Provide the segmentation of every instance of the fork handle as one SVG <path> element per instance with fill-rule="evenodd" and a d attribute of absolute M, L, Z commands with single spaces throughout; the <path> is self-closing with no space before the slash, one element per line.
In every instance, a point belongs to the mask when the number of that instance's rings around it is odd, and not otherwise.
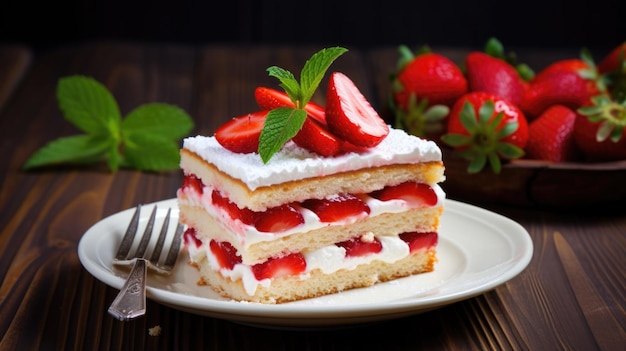
<path fill-rule="evenodd" d="M 110 306 L 108 312 L 117 319 L 123 321 L 127 321 L 135 318 L 144 315 L 146 310 L 146 283 L 147 267 L 146 260 L 142 258 L 137 258 L 129 275 L 125 283 Z"/>

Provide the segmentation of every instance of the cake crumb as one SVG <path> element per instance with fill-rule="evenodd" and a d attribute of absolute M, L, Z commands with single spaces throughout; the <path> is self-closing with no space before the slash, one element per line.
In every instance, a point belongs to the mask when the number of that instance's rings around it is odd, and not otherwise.
<path fill-rule="evenodd" d="M 361 236 L 360 240 L 365 243 L 370 243 L 374 242 L 375 238 L 375 237 L 373 232 L 367 232 Z"/>
<path fill-rule="evenodd" d="M 148 334 L 151 336 L 159 336 L 161 333 L 161 327 L 158 325 L 157 325 L 153 327 L 148 329 Z"/>

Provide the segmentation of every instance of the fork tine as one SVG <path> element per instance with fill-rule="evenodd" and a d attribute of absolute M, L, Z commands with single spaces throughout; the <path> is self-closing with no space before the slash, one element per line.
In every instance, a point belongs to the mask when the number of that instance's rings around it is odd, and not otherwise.
<path fill-rule="evenodd" d="M 124 236 L 116 254 L 116 260 L 125 260 L 129 252 L 138 229 L 139 217 L 142 204 L 138 204 Z"/>
<path fill-rule="evenodd" d="M 147 247 L 151 237 L 154 225 L 157 210 L 157 206 L 155 205 L 152 212 L 147 225 L 136 252 L 134 256 L 135 257 L 139 258 L 144 256 Z"/>
<path fill-rule="evenodd" d="M 181 242 L 184 225 L 179 222 L 176 229 L 168 254 L 164 263 L 162 266 L 165 271 L 171 271 L 177 260 L 178 255 L 180 251 Z"/>
<path fill-rule="evenodd" d="M 157 242 L 153 250 L 152 254 L 150 258 L 151 263 L 156 265 L 160 257 L 161 253 L 167 233 L 169 225 L 170 218 L 171 208 L 168 208 L 167 214 L 164 220 Z"/>

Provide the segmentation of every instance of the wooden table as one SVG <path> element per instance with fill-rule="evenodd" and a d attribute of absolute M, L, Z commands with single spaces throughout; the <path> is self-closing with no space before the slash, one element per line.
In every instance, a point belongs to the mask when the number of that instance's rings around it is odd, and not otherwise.
<path fill-rule="evenodd" d="M 528 267 L 513 279 L 482 295 L 414 316 L 371 324 L 316 330 L 294 330 L 261 328 L 179 311 L 149 300 L 146 317 L 123 323 L 109 316 L 106 309 L 118 292 L 93 277 L 82 267 L 77 254 L 78 242 L 87 229 L 103 218 L 133 206 L 174 197 L 182 179 L 182 172 L 144 173 L 125 169 L 112 174 L 102 167 L 59 167 L 29 172 L 20 170 L 27 157 L 50 140 L 79 132 L 62 117 L 54 93 L 60 77 L 78 74 L 90 76 L 105 84 L 115 96 L 123 114 L 145 102 L 170 102 L 186 110 L 197 123 L 193 133 L 210 134 L 226 119 L 256 109 L 252 90 L 259 85 L 277 87 L 277 81 L 264 70 L 274 63 L 297 73 L 306 59 L 322 47 L 192 46 L 98 42 L 63 47 L 36 54 L 23 47 L 3 45 L 0 49 L 0 146 L 2 157 L 0 178 L 0 350 L 183 349 L 222 350 L 357 350 L 380 349 L 476 350 L 495 349 L 534 350 L 623 350 L 626 340 L 626 215 L 624 209 L 595 211 L 548 211 L 535 208 L 488 204 L 482 206 L 519 222 L 530 234 L 534 244 L 534 255 Z M 378 109 L 383 110 L 389 88 L 387 76 L 394 69 L 397 55 L 395 46 L 369 51 L 351 50 L 331 66 L 351 77 Z M 564 53 L 528 52 L 527 63 L 544 64 Z M 440 49 L 459 61 L 464 49 Z M 148 329 L 158 324 L 163 328 L 160 336 L 148 336 Z"/>

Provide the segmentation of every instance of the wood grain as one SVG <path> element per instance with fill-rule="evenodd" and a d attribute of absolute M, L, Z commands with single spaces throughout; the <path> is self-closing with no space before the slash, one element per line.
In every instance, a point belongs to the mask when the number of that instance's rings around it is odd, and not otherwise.
<path fill-rule="evenodd" d="M 276 87 L 279 83 L 264 70 L 274 64 L 298 73 L 304 61 L 320 46 L 274 46 L 145 44 L 122 42 L 92 42 L 60 47 L 33 57 L 26 51 L 0 45 L 0 105 L 0 187 L 0 350 L 163 350 L 186 349 L 219 350 L 355 350 L 370 349 L 405 350 L 408 344 L 416 349 L 443 350 L 620 350 L 626 342 L 626 215 L 620 207 L 597 206 L 592 210 L 562 210 L 498 204 L 473 197 L 470 202 L 514 219 L 528 231 L 534 243 L 534 256 L 528 267 L 515 278 L 482 295 L 418 315 L 378 323 L 312 330 L 287 330 L 245 325 L 179 311 L 149 300 L 146 317 L 125 324 L 109 316 L 105 310 L 118 292 L 95 279 L 79 264 L 76 247 L 83 233 L 100 219 L 143 202 L 152 202 L 174 197 L 182 178 L 181 172 L 143 173 L 125 169 L 111 174 L 104 166 L 62 167 L 26 172 L 20 170 L 27 157 L 50 140 L 79 132 L 62 118 L 54 93 L 59 78 L 74 74 L 90 75 L 103 83 L 115 94 L 123 114 L 143 103 L 154 101 L 173 103 L 185 109 L 196 122 L 192 134 L 211 134 L 216 127 L 228 119 L 256 108 L 252 91 L 259 85 Z M 366 51 L 351 50 L 331 67 L 349 75 L 377 108 L 384 112 L 389 87 L 387 80 L 398 56 L 395 46 Z M 559 56 L 546 51 L 528 53 L 543 63 Z M 159 324 L 163 331 L 159 337 L 148 336 L 148 329 Z M 448 52 L 460 60 L 464 48 L 450 48 Z M 321 104 L 325 98 L 320 92 L 313 98 Z M 519 189 L 511 188 L 511 196 L 519 196 Z"/>

